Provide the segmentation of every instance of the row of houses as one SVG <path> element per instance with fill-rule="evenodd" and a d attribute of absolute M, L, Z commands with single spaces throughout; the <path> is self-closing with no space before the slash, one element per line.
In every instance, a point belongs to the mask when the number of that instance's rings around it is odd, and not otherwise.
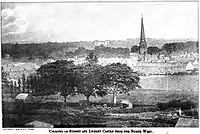
<path fill-rule="evenodd" d="M 199 63 L 197 59 L 193 61 L 182 62 L 180 61 L 162 62 L 157 61 L 153 62 L 138 62 L 138 57 L 136 56 L 131 56 L 128 58 L 114 58 L 116 57 L 110 58 L 99 58 L 97 63 L 103 66 L 114 63 L 119 63 L 126 64 L 130 67 L 136 71 L 141 72 L 148 75 L 149 74 L 164 74 L 168 73 L 169 74 L 173 74 L 181 72 L 185 72 L 193 70 L 198 70 L 198 65 Z M 73 59 L 73 58 L 69 60 L 74 60 L 75 62 L 73 63 L 77 64 L 80 64 L 86 62 L 85 58 L 77 58 Z"/>

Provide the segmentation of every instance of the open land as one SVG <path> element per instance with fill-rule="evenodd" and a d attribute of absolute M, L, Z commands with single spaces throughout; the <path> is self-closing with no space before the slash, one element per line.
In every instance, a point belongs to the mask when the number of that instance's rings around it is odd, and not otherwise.
<path fill-rule="evenodd" d="M 178 99 L 186 101 L 190 100 L 191 101 L 198 103 L 198 94 L 193 93 L 191 94 L 185 92 L 181 92 L 165 91 L 157 90 L 140 89 L 131 92 L 128 96 L 123 94 L 117 96 L 118 101 L 125 99 L 129 100 L 133 103 L 134 107 L 131 109 L 121 109 L 117 103 L 118 106 L 112 107 L 108 105 L 112 103 L 108 103 L 111 98 L 111 94 L 102 98 L 95 98 L 91 97 L 91 103 L 90 107 L 80 107 L 78 100 L 83 99 L 80 95 L 72 97 L 67 97 L 67 103 L 63 103 L 63 99 L 58 95 L 52 95 L 41 97 L 34 98 L 39 101 L 34 104 L 27 104 L 28 111 L 22 117 L 18 117 L 18 114 L 14 112 L 15 107 L 14 102 L 7 102 L 3 103 L 6 107 L 4 113 L 5 111 L 4 117 L 5 121 L 4 123 L 5 127 L 7 126 L 20 127 L 18 126 L 24 127 L 24 122 L 36 120 L 52 124 L 58 127 L 73 127 L 77 126 L 82 127 L 86 127 L 90 126 L 94 127 L 125 127 L 123 126 L 132 127 L 174 127 L 178 119 L 176 116 L 175 110 L 166 110 L 162 111 L 156 106 L 157 102 L 168 102 L 171 100 Z M 107 107 L 103 107 L 103 104 L 108 104 Z M 14 118 L 16 122 L 10 120 Z M 162 116 L 162 119 L 158 118 Z"/>

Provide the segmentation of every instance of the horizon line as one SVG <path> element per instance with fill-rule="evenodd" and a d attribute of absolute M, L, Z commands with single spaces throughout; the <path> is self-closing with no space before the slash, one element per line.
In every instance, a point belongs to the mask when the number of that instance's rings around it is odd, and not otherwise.
<path fill-rule="evenodd" d="M 34 41 L 36 42 L 30 41 L 31 42 L 27 41 L 23 41 L 3 42 L 1 39 L 1 44 L 9 44 L 7 43 L 16 44 L 21 44 L 28 43 L 26 44 L 37 43 L 50 43 L 48 42 L 55 43 L 66 43 L 81 42 L 88 42 L 103 41 L 125 41 L 132 40 L 141 39 L 139 38 L 128 38 L 126 39 L 117 39 L 119 40 L 115 39 L 111 39 L 99 40 L 98 39 L 94 40 L 85 40 L 69 41 Z M 172 40 L 177 41 L 175 40 L 179 41 L 183 40 L 194 41 L 199 42 L 199 39 L 189 38 L 170 38 L 172 39 L 164 38 L 146 38 L 146 40 L 150 39 L 157 40 L 167 40 L 165 41 L 170 40 L 168 41 Z"/>

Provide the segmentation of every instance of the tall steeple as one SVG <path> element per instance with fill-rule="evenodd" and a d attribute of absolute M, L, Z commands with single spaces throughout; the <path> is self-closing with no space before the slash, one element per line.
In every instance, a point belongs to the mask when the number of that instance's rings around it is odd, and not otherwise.
<path fill-rule="evenodd" d="M 143 20 L 143 16 L 141 16 L 141 32 L 140 36 L 139 49 L 139 54 L 141 54 L 142 58 L 141 60 L 145 60 L 145 59 L 147 52 L 147 45 L 145 37 L 145 34 Z"/>
<path fill-rule="evenodd" d="M 143 20 L 143 15 L 141 18 L 141 31 L 140 38 L 140 42 L 146 42 L 145 37 L 144 27 Z"/>

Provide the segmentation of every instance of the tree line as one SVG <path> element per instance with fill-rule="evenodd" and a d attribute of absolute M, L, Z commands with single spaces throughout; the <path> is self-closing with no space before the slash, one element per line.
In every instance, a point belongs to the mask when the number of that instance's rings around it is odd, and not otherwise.
<path fill-rule="evenodd" d="M 100 56 L 98 57 L 115 57 L 119 55 L 122 57 L 126 57 L 129 56 L 130 50 L 127 48 L 116 48 L 108 47 L 102 46 L 104 45 L 94 47 L 94 49 L 88 49 L 80 45 L 82 44 L 77 42 L 60 43 L 54 42 L 56 43 L 50 42 L 46 42 L 48 43 L 40 43 L 20 44 L 9 44 L 11 43 L 2 44 L 1 49 L 2 54 L 1 52 L 2 57 L 6 57 L 8 55 L 12 58 L 16 59 L 25 58 L 29 59 L 30 60 L 37 58 L 46 59 L 53 57 L 60 57 L 60 58 L 64 57 L 68 57 L 70 58 L 76 56 L 84 57 L 84 56 L 90 54 L 88 53 L 94 52 Z"/>
<path fill-rule="evenodd" d="M 39 58 L 46 59 L 50 57 L 69 57 L 80 56 L 84 56 L 92 52 L 94 52 L 100 56 L 98 57 L 114 57 L 118 56 L 125 57 L 129 56 L 130 52 L 134 53 L 138 53 L 139 47 L 138 45 L 133 45 L 130 51 L 128 48 L 120 48 L 122 47 L 117 48 L 107 47 L 102 45 L 98 46 L 95 46 L 94 49 L 88 49 L 83 46 L 91 47 L 93 46 L 93 42 L 68 42 L 64 43 L 52 42 L 47 42 L 45 43 L 39 43 L 21 44 L 17 44 L 3 43 L 1 46 L 1 51 L 2 57 L 5 57 L 8 53 L 12 58 L 17 59 L 24 57 L 28 58 L 29 59 Z M 162 51 L 164 51 L 168 53 L 169 54 L 175 51 L 183 51 L 194 52 L 198 52 L 198 42 L 193 41 L 190 41 L 186 42 L 178 42 L 166 43 L 160 48 L 159 48 L 155 46 L 150 46 L 147 48 L 148 54 L 157 54 Z M 71 49 L 73 49 L 76 51 L 71 51 Z"/>
<path fill-rule="evenodd" d="M 151 55 L 160 53 L 162 49 L 161 49 L 157 47 L 151 46 L 147 48 L 147 53 Z M 132 45 L 131 52 L 134 53 L 139 53 L 139 46 L 135 45 L 133 47 Z"/>
<path fill-rule="evenodd" d="M 186 42 L 180 42 L 166 43 L 160 48 L 153 46 L 149 46 L 147 49 L 147 53 L 151 55 L 156 54 L 157 54 L 164 51 L 165 52 L 167 52 L 167 54 L 170 54 L 177 51 L 181 51 L 194 52 L 198 52 L 198 42 L 190 41 Z M 135 45 L 133 47 L 132 45 L 131 52 L 134 53 L 138 53 L 139 51 L 139 46 Z"/>
<path fill-rule="evenodd" d="M 71 57 L 76 56 L 85 57 L 83 56 L 87 55 L 91 53 L 94 53 L 98 55 L 98 57 L 104 57 L 108 58 L 113 57 L 129 57 L 130 51 L 128 48 L 120 48 L 122 47 L 117 48 L 107 47 L 103 45 L 99 45 L 101 46 L 95 46 L 94 49 L 90 50 L 91 49 L 87 49 L 83 47 L 79 47 L 74 53 L 70 53 L 71 55 Z M 68 57 L 68 54 L 67 55 Z"/>
<path fill-rule="evenodd" d="M 36 75 L 33 76 L 32 74 L 26 77 L 23 73 L 20 79 L 19 77 L 17 81 L 9 80 L 8 79 L 8 75 L 4 70 L 2 66 L 2 87 L 3 91 L 6 90 L 5 92 L 10 93 L 12 99 L 14 97 L 19 93 L 23 93 L 36 92 L 33 90 L 38 89 L 34 86 L 37 86 L 39 83 L 39 78 L 37 81 L 36 76 Z"/>

